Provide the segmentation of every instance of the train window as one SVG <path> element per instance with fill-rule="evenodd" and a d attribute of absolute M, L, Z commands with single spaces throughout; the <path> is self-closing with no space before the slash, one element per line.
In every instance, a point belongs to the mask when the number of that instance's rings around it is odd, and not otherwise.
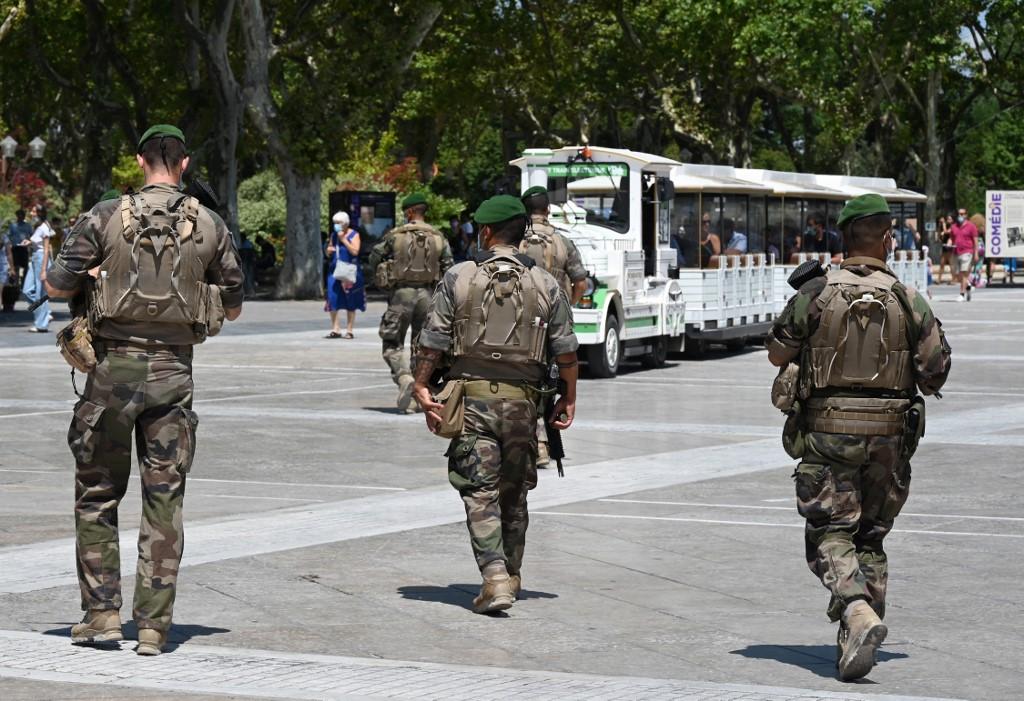
<path fill-rule="evenodd" d="M 722 219 L 718 232 L 722 246 L 722 250 L 725 255 L 738 255 L 750 252 L 750 234 L 751 230 L 748 212 L 748 196 L 744 194 L 728 194 L 722 196 Z"/>
<path fill-rule="evenodd" d="M 549 188 L 553 195 L 552 201 L 569 201 L 585 211 L 587 223 L 598 225 L 623 233 L 629 231 L 629 166 L 622 163 L 588 163 L 553 163 L 548 166 Z"/>
<path fill-rule="evenodd" d="M 784 264 L 793 262 L 793 256 L 801 251 L 802 237 L 805 228 L 803 219 L 804 201 L 794 198 L 787 198 L 783 200 L 782 213 L 782 260 Z"/>
<path fill-rule="evenodd" d="M 766 213 L 765 196 L 750 196 L 748 207 L 748 222 L 747 226 L 748 248 L 748 253 L 757 253 L 766 252 Z"/>
<path fill-rule="evenodd" d="M 699 263 L 698 242 L 698 235 L 700 228 L 700 196 L 695 193 L 681 193 L 677 192 L 675 198 L 672 219 L 670 244 L 676 251 L 676 266 L 680 268 L 688 268 L 698 267 Z"/>

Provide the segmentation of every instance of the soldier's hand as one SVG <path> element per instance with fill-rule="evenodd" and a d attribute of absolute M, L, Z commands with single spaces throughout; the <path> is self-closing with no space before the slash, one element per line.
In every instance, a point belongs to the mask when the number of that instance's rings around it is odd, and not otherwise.
<path fill-rule="evenodd" d="M 553 419 L 549 424 L 554 428 L 561 431 L 569 428 L 573 423 L 575 412 L 575 402 L 568 402 L 565 397 L 560 397 L 555 406 L 553 413 Z"/>
<path fill-rule="evenodd" d="M 428 428 L 432 433 L 436 433 L 440 426 L 442 420 L 440 414 L 443 409 L 443 404 L 436 402 L 431 395 L 428 387 L 424 384 L 416 383 L 414 386 L 413 397 L 423 410 Z"/>

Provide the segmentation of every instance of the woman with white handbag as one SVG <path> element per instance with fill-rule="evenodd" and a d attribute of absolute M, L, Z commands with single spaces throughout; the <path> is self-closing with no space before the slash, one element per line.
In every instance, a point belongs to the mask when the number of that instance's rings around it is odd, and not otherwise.
<path fill-rule="evenodd" d="M 329 312 L 332 328 L 326 338 L 336 339 L 341 338 L 352 339 L 356 311 L 365 311 L 365 290 L 363 273 L 359 264 L 360 234 L 350 226 L 349 214 L 339 210 L 332 216 L 333 228 L 326 250 L 327 255 L 332 261 L 331 274 L 327 281 L 325 310 Z M 340 310 L 345 310 L 347 315 L 347 326 L 344 332 L 340 329 L 338 316 Z"/>

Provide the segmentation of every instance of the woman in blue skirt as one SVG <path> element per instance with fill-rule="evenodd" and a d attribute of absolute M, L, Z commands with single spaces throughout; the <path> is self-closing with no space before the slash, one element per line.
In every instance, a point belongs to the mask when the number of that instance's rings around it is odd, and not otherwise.
<path fill-rule="evenodd" d="M 356 311 L 365 311 L 365 289 L 363 272 L 359 262 L 360 236 L 357 230 L 351 228 L 349 216 L 343 210 L 333 214 L 333 229 L 325 253 L 332 260 L 326 286 L 327 291 L 325 309 L 330 315 L 332 328 L 326 338 L 335 339 L 339 338 L 352 339 Z M 338 261 L 353 263 L 356 268 L 356 282 L 344 282 L 333 277 L 333 270 Z M 345 310 L 347 315 L 347 326 L 344 334 L 340 329 L 338 315 L 339 310 Z"/>

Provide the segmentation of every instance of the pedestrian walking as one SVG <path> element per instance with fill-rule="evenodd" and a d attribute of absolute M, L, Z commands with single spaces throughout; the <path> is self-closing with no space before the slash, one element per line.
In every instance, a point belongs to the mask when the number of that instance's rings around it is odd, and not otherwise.
<path fill-rule="evenodd" d="M 968 220 L 966 209 L 960 208 L 956 220 L 950 228 L 950 240 L 953 247 L 953 269 L 954 275 L 960 286 L 959 302 L 970 301 L 972 288 L 970 281 L 970 276 L 975 263 L 978 259 L 978 230 L 974 223 Z"/>
<path fill-rule="evenodd" d="M 33 312 L 33 324 L 28 328 L 28 332 L 47 333 L 52 319 L 49 302 L 44 299 L 46 294 L 44 286 L 51 257 L 50 239 L 54 236 L 54 231 L 47 219 L 47 210 L 43 205 L 37 205 L 33 211 L 33 218 L 36 225 L 31 237 L 20 244 L 29 251 L 29 266 L 22 285 L 22 293 L 31 306 L 38 303 Z"/>
<path fill-rule="evenodd" d="M 411 330 L 410 355 L 415 354 L 422 326 L 426 320 L 433 288 L 453 263 L 451 250 L 443 234 L 424 220 L 428 202 L 423 194 L 415 193 L 406 197 L 401 204 L 407 224 L 390 230 L 373 249 L 369 257 L 369 265 L 375 272 L 376 287 L 389 290 L 388 305 L 380 323 L 379 334 L 382 340 L 382 357 L 390 368 L 392 379 L 399 388 L 397 408 L 404 413 L 415 413 L 412 399 L 413 379 L 409 359 L 404 348 L 406 334 Z"/>
<path fill-rule="evenodd" d="M 4 312 L 13 312 L 16 303 L 21 293 L 21 289 L 28 271 L 30 251 L 23 243 L 31 238 L 34 230 L 32 225 L 26 221 L 26 213 L 24 209 L 18 209 L 15 214 L 17 221 L 9 223 L 6 235 L 7 240 L 10 245 L 13 271 L 14 275 L 10 277 L 0 293 L 0 303 Z"/>
<path fill-rule="evenodd" d="M 333 225 L 326 251 L 332 262 L 331 266 L 332 274 L 327 280 L 325 309 L 330 313 L 331 330 L 326 337 L 333 339 L 341 338 L 350 339 L 354 338 L 354 324 L 357 311 L 366 311 L 364 274 L 359 263 L 359 253 L 362 240 L 359 232 L 351 227 L 348 214 L 339 210 L 333 216 Z M 343 333 L 339 324 L 339 313 L 342 309 L 346 312 L 346 328 Z M 339 264 L 345 266 L 343 271 L 349 278 L 340 278 L 338 268 Z"/>
<path fill-rule="evenodd" d="M 951 213 L 939 218 L 937 222 L 937 226 L 938 238 L 941 244 L 941 252 L 937 279 L 937 283 L 941 285 L 942 279 L 943 271 L 948 268 L 950 277 L 949 284 L 953 284 L 956 278 L 953 268 L 953 257 L 955 248 L 952 242 L 952 227 L 954 219 Z"/>
<path fill-rule="evenodd" d="M 240 262 L 230 234 L 220 217 L 181 190 L 181 177 L 189 162 L 183 133 L 173 125 L 156 125 L 145 131 L 137 146 L 137 160 L 146 181 L 140 192 L 101 202 L 79 219 L 55 261 L 47 285 L 50 296 L 71 298 L 82 288 L 92 297 L 93 366 L 75 410 L 67 440 L 76 461 L 76 557 L 84 619 L 71 628 L 72 643 L 101 643 L 121 640 L 121 581 L 117 508 L 128 487 L 134 433 L 142 488 L 142 513 L 132 616 L 138 629 L 138 655 L 157 655 L 163 650 L 171 624 L 183 543 L 182 515 L 185 484 L 195 453 L 198 418 L 192 410 L 193 392 L 192 365 L 193 346 L 219 330 L 221 322 L 239 317 L 243 299 Z"/>
<path fill-rule="evenodd" d="M 587 273 L 578 250 L 572 240 L 549 222 L 550 204 L 546 188 L 542 186 L 532 186 L 523 193 L 522 200 L 529 216 L 526 232 L 519 248 L 520 252 L 530 257 L 536 264 L 554 277 L 566 295 L 572 308 L 583 297 L 587 286 Z M 537 425 L 537 466 L 542 469 L 550 463 L 549 449 L 546 432 L 543 421 L 544 407 L 540 406 L 541 417 Z"/>
<path fill-rule="evenodd" d="M 805 544 L 808 566 L 830 592 L 828 619 L 838 623 L 837 666 L 840 679 L 847 681 L 867 676 L 875 662 L 875 652 L 889 631 L 884 623 L 888 561 L 882 544 L 908 496 L 911 479 L 910 460 L 924 431 L 924 399 L 915 393 L 937 395 L 950 369 L 950 350 L 939 323 L 924 297 L 913 289 L 904 287 L 884 262 L 893 234 L 889 206 L 880 195 L 868 194 L 849 200 L 837 219 L 850 253 L 837 269 L 805 280 L 775 322 L 766 342 L 770 361 L 783 369 L 773 389 L 773 401 L 790 415 L 783 440 L 788 453 L 801 460 L 794 473 L 798 512 L 806 519 Z"/>
<path fill-rule="evenodd" d="M 482 252 L 474 259 L 449 269 L 432 297 L 429 319 L 422 333 L 416 365 L 414 397 L 425 413 L 428 428 L 452 439 L 447 453 L 449 481 L 464 501 L 472 548 L 484 582 L 472 605 L 475 613 L 489 613 L 510 608 L 521 590 L 521 571 L 528 520 L 527 495 L 537 482 L 535 432 L 539 391 L 550 359 L 556 360 L 565 388 L 554 409 L 553 427 L 562 430 L 571 426 L 575 414 L 578 344 L 567 299 L 557 280 L 517 250 L 527 228 L 526 211 L 520 199 L 503 194 L 482 202 L 474 216 L 480 232 Z M 428 383 L 445 353 L 454 357 L 441 403 L 432 399 Z"/>

